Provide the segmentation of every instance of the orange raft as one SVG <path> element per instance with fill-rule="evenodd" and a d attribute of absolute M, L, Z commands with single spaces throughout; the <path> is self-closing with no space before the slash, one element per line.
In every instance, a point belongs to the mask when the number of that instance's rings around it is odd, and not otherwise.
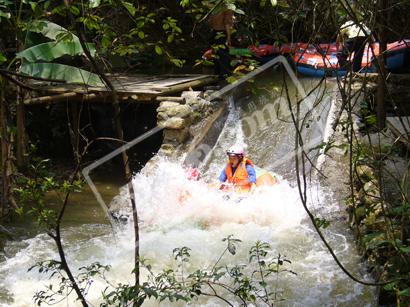
<path fill-rule="evenodd" d="M 277 175 L 272 172 L 256 167 L 255 168 L 257 180 L 256 181 L 256 185 L 257 187 L 268 186 L 273 186 L 278 183 Z"/>

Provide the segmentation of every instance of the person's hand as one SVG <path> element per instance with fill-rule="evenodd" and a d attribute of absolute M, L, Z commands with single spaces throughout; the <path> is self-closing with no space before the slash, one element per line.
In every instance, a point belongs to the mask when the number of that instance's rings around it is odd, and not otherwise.
<path fill-rule="evenodd" d="M 222 183 L 219 188 L 219 190 L 226 190 L 228 188 L 227 184 L 223 183 Z"/>
<path fill-rule="evenodd" d="M 232 190 L 234 186 L 233 185 L 233 184 L 225 182 L 221 184 L 219 190 L 224 191 L 228 191 Z"/>

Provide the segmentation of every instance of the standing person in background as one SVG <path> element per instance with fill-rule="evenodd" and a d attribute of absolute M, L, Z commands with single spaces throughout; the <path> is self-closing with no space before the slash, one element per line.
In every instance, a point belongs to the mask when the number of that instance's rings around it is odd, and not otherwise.
<path fill-rule="evenodd" d="M 365 47 L 367 39 L 370 34 L 370 32 L 367 28 L 363 23 L 356 24 L 353 20 L 348 20 L 340 28 L 336 43 L 338 46 L 341 42 L 343 44 L 343 48 L 341 53 L 339 53 L 338 57 L 340 68 L 345 67 L 351 54 L 354 52 L 353 63 L 352 68 L 353 72 L 357 72 L 361 69 L 361 65 Z"/>
<path fill-rule="evenodd" d="M 230 65 L 229 48 L 232 44 L 231 38 L 233 29 L 234 19 L 235 19 L 233 10 L 229 9 L 222 3 L 214 9 L 213 13 L 209 16 L 208 21 L 209 25 L 212 30 L 212 39 L 211 43 L 213 46 L 217 45 L 216 59 L 214 63 L 215 67 L 215 72 L 221 79 L 225 75 L 230 74 Z"/>
<path fill-rule="evenodd" d="M 209 17 L 208 21 L 214 35 L 215 34 L 221 34 L 225 35 L 226 39 L 219 39 L 217 40 L 225 44 L 226 43 L 230 47 L 232 42 L 231 41 L 231 36 L 233 28 L 235 16 L 234 18 L 234 11 L 227 8 L 222 4 L 220 4 L 219 7 L 215 8 L 213 14 Z"/>

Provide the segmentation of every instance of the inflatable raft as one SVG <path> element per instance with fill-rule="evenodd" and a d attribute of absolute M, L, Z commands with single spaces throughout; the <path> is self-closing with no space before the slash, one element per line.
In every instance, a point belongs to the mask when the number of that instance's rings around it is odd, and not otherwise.
<path fill-rule="evenodd" d="M 265 170 L 255 166 L 256 178 L 256 189 L 260 191 L 267 187 L 270 187 L 275 185 L 279 182 L 278 175 L 270 171 Z M 231 184 L 227 183 L 225 184 L 218 183 L 210 186 L 221 190 L 227 192 L 235 192 L 241 194 L 250 192 L 248 191 L 250 190 L 245 190 L 236 187 Z"/>
<path fill-rule="evenodd" d="M 297 70 L 301 74 L 313 77 L 342 76 L 346 75 L 346 70 L 341 68 L 339 64 L 338 55 L 342 50 L 335 44 L 306 45 L 300 44 L 297 50 L 293 56 L 293 60 Z M 388 71 L 393 72 L 401 72 L 410 71 L 410 40 L 403 40 L 388 44 L 386 54 L 386 66 Z M 379 43 L 366 45 L 361 63 L 362 72 L 377 72 L 376 60 L 379 55 Z M 354 54 L 351 55 L 350 62 L 353 58 Z"/>
<path fill-rule="evenodd" d="M 279 176 L 274 173 L 270 171 L 265 170 L 256 166 L 254 167 L 257 179 L 256 184 L 257 187 L 255 191 L 258 192 L 263 192 L 266 187 L 271 187 L 275 185 L 279 182 Z M 227 194 L 233 194 L 238 196 L 244 194 L 246 195 L 249 191 L 238 190 L 231 184 L 222 184 L 220 182 L 216 183 L 212 183 L 207 186 L 212 189 L 220 190 L 226 193 L 224 196 L 224 199 L 226 195 L 230 200 L 231 196 Z M 185 205 L 186 201 L 193 195 L 186 189 L 182 188 L 177 191 L 177 201 L 180 206 Z M 199 180 L 199 171 L 193 168 L 189 168 L 186 173 L 187 175 L 187 179 L 197 181 Z M 245 197 L 241 196 L 241 197 L 236 200 L 240 201 Z"/>

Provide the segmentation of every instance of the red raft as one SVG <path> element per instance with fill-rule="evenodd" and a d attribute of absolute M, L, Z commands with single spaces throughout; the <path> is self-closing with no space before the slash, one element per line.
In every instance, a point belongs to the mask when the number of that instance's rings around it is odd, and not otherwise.
<path fill-rule="evenodd" d="M 316 44 L 295 43 L 291 44 L 284 44 L 280 46 L 266 44 L 252 45 L 247 48 L 239 48 L 233 47 L 229 49 L 230 56 L 237 56 L 245 58 L 253 58 L 262 62 L 265 62 L 278 55 L 291 55 L 294 63 L 298 72 L 302 74 L 315 77 L 334 76 L 342 76 L 346 74 L 346 70 L 340 67 L 337 55 L 342 52 L 342 46 L 334 44 Z M 406 39 L 388 44 L 386 54 L 386 64 L 388 71 L 395 72 L 406 72 L 410 71 L 410 39 Z M 366 45 L 362 60 L 362 72 L 376 72 L 375 60 L 380 54 L 378 42 Z M 210 60 L 214 57 L 214 52 L 212 48 L 204 52 L 203 59 Z M 354 53 L 350 59 L 353 60 Z"/>
<path fill-rule="evenodd" d="M 300 44 L 293 57 L 294 62 L 299 73 L 306 75 L 315 77 L 334 76 L 342 76 L 346 74 L 346 70 L 340 67 L 337 55 L 342 51 L 340 47 L 335 44 L 324 44 L 314 45 Z M 388 44 L 386 54 L 386 66 L 388 71 L 395 72 L 399 72 L 410 71 L 410 40 L 407 39 Z M 366 45 L 362 60 L 362 72 L 373 72 L 377 71 L 375 64 L 375 60 L 380 54 L 378 42 Z M 355 55 L 351 54 L 350 62 Z"/>

